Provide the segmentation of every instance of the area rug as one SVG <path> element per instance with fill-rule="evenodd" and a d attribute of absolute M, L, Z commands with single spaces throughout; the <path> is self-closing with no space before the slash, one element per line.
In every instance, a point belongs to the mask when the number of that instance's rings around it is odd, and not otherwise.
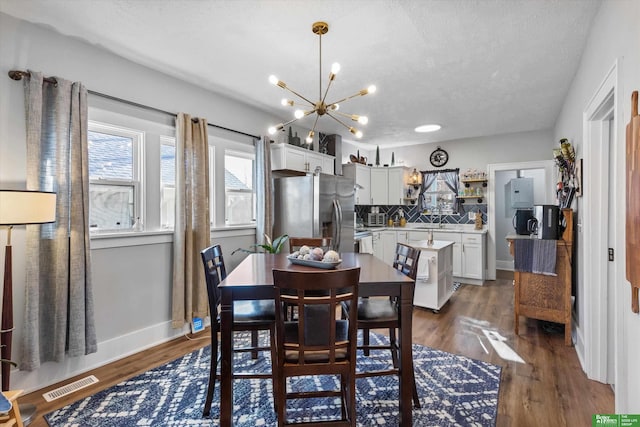
<path fill-rule="evenodd" d="M 44 417 L 50 427 L 169 426 L 219 426 L 219 388 L 217 384 L 210 418 L 202 419 L 202 410 L 207 388 L 210 359 L 210 347 L 206 346 L 185 356 L 48 414 Z M 495 426 L 501 370 L 498 366 L 414 344 L 413 348 L 416 380 L 422 408 L 413 410 L 414 426 Z M 395 426 L 399 424 L 398 401 L 398 378 L 392 375 L 357 379 L 357 425 L 362 426 Z M 273 404 L 271 380 L 244 380 L 234 382 L 234 426 L 273 426 L 277 424 Z M 340 403 L 333 399 L 315 399 L 310 407 L 309 401 L 291 401 L 287 408 L 288 418 L 300 420 L 315 420 L 339 417 Z M 368 356 L 358 354 L 358 369 L 379 369 L 390 365 L 389 351 L 377 351 Z M 238 356 L 234 362 L 239 370 L 269 369 L 270 363 L 265 356 L 253 361 L 248 354 Z M 335 378 L 301 377 L 290 384 L 292 388 L 335 386 Z M 372 333 L 372 341 L 385 342 L 386 337 Z M 248 339 L 247 335 L 235 339 Z"/>

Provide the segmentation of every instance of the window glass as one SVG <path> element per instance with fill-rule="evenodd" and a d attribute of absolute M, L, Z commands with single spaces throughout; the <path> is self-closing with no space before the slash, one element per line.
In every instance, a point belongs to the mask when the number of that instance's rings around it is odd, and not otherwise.
<path fill-rule="evenodd" d="M 175 145 L 175 139 L 165 137 L 161 137 L 161 148 L 160 152 L 161 172 L 160 182 L 161 186 L 161 193 L 160 197 L 161 205 L 161 228 L 173 228 L 175 223 L 175 158 L 176 154 Z"/>
<path fill-rule="evenodd" d="M 456 213 L 456 198 L 457 194 L 449 187 L 442 176 L 438 174 L 431 184 L 423 192 L 423 208 L 433 214 L 441 213 L 442 214 L 452 214 Z"/>
<path fill-rule="evenodd" d="M 89 215 L 90 227 L 92 231 L 110 230 L 131 230 L 138 215 L 139 196 L 137 157 L 136 150 L 142 137 L 142 133 L 89 122 L 88 135 L 88 149 L 90 186 L 89 191 Z"/>
<path fill-rule="evenodd" d="M 249 224 L 255 222 L 256 212 L 256 205 L 254 187 L 254 160 L 253 155 L 244 153 L 239 153 L 227 151 L 225 154 L 225 222 L 227 225 L 242 224 Z"/>

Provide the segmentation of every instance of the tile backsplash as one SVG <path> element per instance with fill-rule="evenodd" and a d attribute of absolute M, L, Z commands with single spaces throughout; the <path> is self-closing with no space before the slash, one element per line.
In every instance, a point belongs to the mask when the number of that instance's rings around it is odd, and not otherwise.
<path fill-rule="evenodd" d="M 438 222 L 438 214 L 432 214 L 422 215 L 422 210 L 415 205 L 383 205 L 378 206 L 380 213 L 386 213 L 388 218 L 394 218 L 401 208 L 408 223 L 425 223 Z M 462 212 L 454 215 L 442 215 L 442 223 L 451 224 L 473 224 L 475 220 L 470 220 L 468 213 L 481 211 L 483 222 L 485 225 L 487 221 L 487 204 L 476 204 L 466 203 L 462 205 Z M 355 211 L 359 222 L 366 222 L 367 213 L 371 212 L 371 205 L 355 205 Z"/>

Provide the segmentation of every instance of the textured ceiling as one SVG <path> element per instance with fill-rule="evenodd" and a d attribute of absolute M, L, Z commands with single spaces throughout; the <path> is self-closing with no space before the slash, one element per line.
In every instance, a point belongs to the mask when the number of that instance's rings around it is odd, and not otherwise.
<path fill-rule="evenodd" d="M 443 141 L 454 139 L 552 128 L 576 70 L 599 1 L 593 0 L 203 0 L 178 1 L 174 0 L 0 0 L 0 11 L 25 20 L 51 27 L 63 34 L 78 37 L 141 64 L 247 102 L 287 120 L 293 112 L 278 103 L 286 93 L 266 81 L 271 73 L 314 102 L 319 96 L 318 37 L 311 32 L 311 23 L 322 19 L 330 25 L 329 33 L 322 38 L 323 58 L 323 87 L 332 61 L 342 66 L 328 96 L 329 102 L 347 96 L 373 83 L 378 87 L 377 93 L 343 103 L 341 111 L 369 116 L 369 124 L 362 127 L 364 144 L 385 147 Z M 412 129 L 426 123 L 441 123 L 442 131 L 418 135 Z M 325 116 L 318 124 L 322 131 L 344 133 L 344 129 Z M 311 116 L 297 122 L 301 127 L 312 127 Z"/>

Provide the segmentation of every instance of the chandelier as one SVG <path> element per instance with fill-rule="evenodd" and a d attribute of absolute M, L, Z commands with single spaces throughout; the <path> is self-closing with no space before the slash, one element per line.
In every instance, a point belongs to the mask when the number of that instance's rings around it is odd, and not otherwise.
<path fill-rule="evenodd" d="M 359 96 L 363 96 L 376 91 L 376 87 L 372 85 L 365 89 L 361 90 L 354 94 L 334 102 L 326 103 L 326 98 L 332 83 L 340 69 L 340 65 L 337 62 L 332 64 L 329 81 L 323 95 L 322 90 L 322 36 L 328 32 L 329 28 L 327 23 L 320 21 L 314 23 L 312 26 L 313 33 L 319 36 L 320 41 L 319 46 L 319 92 L 318 101 L 314 102 L 303 96 L 289 87 L 284 82 L 279 80 L 276 76 L 272 75 L 268 78 L 271 83 L 290 92 L 301 100 L 305 101 L 304 108 L 299 108 L 295 110 L 293 119 L 269 128 L 269 134 L 274 134 L 297 120 L 315 113 L 316 117 L 312 128 L 305 140 L 308 145 L 312 143 L 318 121 L 321 116 L 326 115 L 332 118 L 346 128 L 354 135 L 358 138 L 362 138 L 362 132 L 354 127 L 346 124 L 337 116 L 345 117 L 366 126 L 368 121 L 367 117 L 354 114 L 349 114 L 338 111 L 341 103 Z M 281 103 L 285 106 L 297 107 L 298 105 L 293 100 L 287 99 L 283 99 Z"/>

